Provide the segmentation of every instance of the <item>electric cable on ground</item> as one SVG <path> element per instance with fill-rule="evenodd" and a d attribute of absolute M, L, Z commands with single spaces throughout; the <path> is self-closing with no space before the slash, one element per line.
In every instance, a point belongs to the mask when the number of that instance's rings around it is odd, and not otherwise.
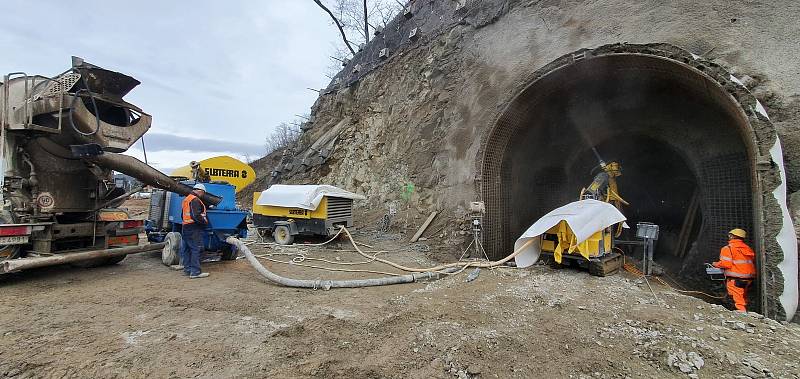
<path fill-rule="evenodd" d="M 461 268 L 461 271 L 469 267 L 488 268 L 499 266 L 513 259 L 533 243 L 535 239 L 530 239 L 511 254 L 501 260 L 490 262 L 457 262 L 435 266 L 428 268 L 416 268 L 404 266 L 385 259 L 375 257 L 376 261 L 387 264 L 398 269 L 409 272 L 427 272 L 436 271 L 436 272 L 455 267 Z M 372 258 L 360 249 L 347 228 L 343 226 L 341 228 L 345 233 L 353 246 L 359 254 L 367 258 Z"/>
<path fill-rule="evenodd" d="M 501 260 L 492 262 L 457 262 L 436 266 L 429 268 L 416 268 L 404 266 L 391 261 L 368 255 L 358 245 L 366 246 L 372 248 L 371 246 L 355 241 L 348 229 L 341 225 L 339 231 L 331 238 L 324 242 L 316 244 L 305 244 L 302 246 L 322 246 L 328 244 L 333 241 L 344 231 L 356 252 L 364 257 L 378 262 L 383 263 L 400 270 L 408 272 L 437 272 L 447 274 L 456 274 L 462 272 L 470 267 L 485 268 L 492 268 L 502 265 L 517 256 L 525 249 L 533 243 L 533 239 L 529 240 L 522 246 L 514 251 L 512 254 Z M 455 267 L 460 268 L 456 271 L 448 270 L 445 273 L 444 270 Z"/>
<path fill-rule="evenodd" d="M 676 292 L 686 294 L 693 294 L 700 295 L 715 299 L 724 299 L 724 296 L 717 296 L 713 295 L 700 291 L 695 291 L 682 289 L 678 289 L 668 283 L 660 278 L 654 275 L 654 279 L 663 285 L 667 287 Z M 615 247 L 615 249 L 619 250 L 623 257 L 623 268 L 627 271 L 639 277 L 646 277 L 637 267 L 629 263 L 626 263 L 625 256 L 624 252 L 620 248 Z M 675 286 L 679 286 L 676 282 Z"/>
<path fill-rule="evenodd" d="M 359 262 L 341 262 L 328 260 L 323 258 L 319 258 L 309 257 L 302 253 L 268 253 L 266 254 L 259 254 L 254 256 L 261 258 L 262 257 L 269 257 L 277 255 L 293 256 L 291 263 L 302 263 L 306 260 L 312 260 L 319 261 L 331 264 L 340 265 L 358 265 L 367 264 L 375 262 L 374 257 L 369 261 Z"/>
<path fill-rule="evenodd" d="M 255 255 L 255 257 L 276 263 L 280 263 L 290 265 L 305 267 L 322 270 L 338 272 L 370 273 L 391 276 L 402 276 L 403 274 L 392 273 L 380 271 L 359 269 L 348 269 L 319 266 L 296 262 L 290 261 L 283 261 L 275 259 L 262 255 Z"/>
<path fill-rule="evenodd" d="M 248 261 L 256 270 L 260 274 L 269 280 L 285 286 L 316 289 L 345 288 L 376 286 L 415 282 L 421 279 L 432 279 L 437 278 L 439 274 L 452 274 L 464 271 L 468 267 L 490 268 L 502 265 L 518 255 L 533 243 L 533 238 L 521 246 L 508 256 L 498 261 L 490 262 L 458 262 L 436 266 L 431 268 L 416 268 L 408 267 L 364 253 L 353 238 L 349 231 L 342 225 L 339 232 L 344 231 L 357 253 L 369 259 L 386 264 L 398 269 L 412 273 L 404 275 L 392 274 L 393 276 L 371 279 L 341 280 L 315 280 L 295 279 L 283 277 L 268 270 L 259 262 L 257 257 L 250 251 L 246 244 L 234 237 L 229 237 L 225 240 L 243 253 Z M 322 244 L 329 243 L 332 239 Z"/>

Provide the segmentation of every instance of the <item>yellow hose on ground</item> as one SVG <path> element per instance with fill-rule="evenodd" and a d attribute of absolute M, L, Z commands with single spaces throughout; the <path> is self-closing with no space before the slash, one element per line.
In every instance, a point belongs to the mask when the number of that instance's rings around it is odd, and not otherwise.
<path fill-rule="evenodd" d="M 317 260 L 332 264 L 355 265 L 375 262 L 379 262 L 404 271 L 411 272 L 424 273 L 435 272 L 450 275 L 454 275 L 462 272 L 470 267 L 487 268 L 492 268 L 502 265 L 520 254 L 522 251 L 533 243 L 533 239 L 530 240 L 510 255 L 499 261 L 487 262 L 456 262 L 437 266 L 430 268 L 417 268 L 407 267 L 388 260 L 377 258 L 377 254 L 384 252 L 380 250 L 373 255 L 369 255 L 358 247 L 360 245 L 372 248 L 368 245 L 355 241 L 349 231 L 344 226 L 340 226 L 339 231 L 331 238 L 324 242 L 316 244 L 304 244 L 300 246 L 321 246 L 326 245 L 333 241 L 344 231 L 356 252 L 371 261 L 350 263 L 334 262 L 318 258 L 310 258 L 298 253 L 274 253 L 270 254 L 254 255 L 254 257 L 278 263 L 301 266 L 316 269 L 334 271 L 372 273 L 398 276 L 399 274 L 378 271 L 341 269 L 312 265 L 301 263 L 304 259 L 313 260 Z M 303 258 L 300 262 L 288 262 L 270 258 L 271 255 L 297 255 Z M 461 269 L 454 272 L 448 269 L 457 267 Z"/>
<path fill-rule="evenodd" d="M 261 255 L 255 255 L 255 257 L 272 262 L 304 267 L 329 271 L 342 272 L 365 273 L 379 274 L 383 275 L 392 276 L 402 276 L 402 274 L 393 273 L 380 271 L 359 269 L 348 269 L 319 266 L 309 264 L 283 261 L 271 258 Z"/>
<path fill-rule="evenodd" d="M 416 268 L 404 266 L 384 259 L 370 256 L 365 253 L 360 249 L 347 228 L 343 226 L 341 228 L 345 233 L 353 246 L 359 254 L 365 257 L 391 266 L 398 269 L 409 272 L 438 272 L 450 268 L 457 267 L 461 267 L 460 272 L 469 267 L 484 268 L 488 268 L 500 266 L 514 258 L 533 243 L 535 239 L 531 239 L 521 246 L 508 256 L 498 261 L 486 262 L 456 262 L 437 266 L 429 268 Z"/>
<path fill-rule="evenodd" d="M 702 295 L 710 298 L 717 299 L 725 299 L 725 297 L 723 296 L 716 296 L 700 291 L 683 290 L 675 288 L 660 278 L 659 277 L 655 277 L 656 280 L 662 284 L 675 291 L 680 293 L 689 294 L 693 294 Z"/>

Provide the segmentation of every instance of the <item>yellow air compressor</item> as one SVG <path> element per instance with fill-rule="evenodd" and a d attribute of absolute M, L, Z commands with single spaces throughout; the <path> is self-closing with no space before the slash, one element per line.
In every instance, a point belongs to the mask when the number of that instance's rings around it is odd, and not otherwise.
<path fill-rule="evenodd" d="M 271 234 L 277 243 L 284 245 L 289 245 L 293 243 L 296 236 L 318 236 L 329 237 L 335 235 L 340 230 L 339 226 L 353 227 L 353 201 L 366 199 L 364 197 L 333 186 L 325 185 L 272 185 L 270 188 L 253 196 L 253 223 L 262 238 Z"/>

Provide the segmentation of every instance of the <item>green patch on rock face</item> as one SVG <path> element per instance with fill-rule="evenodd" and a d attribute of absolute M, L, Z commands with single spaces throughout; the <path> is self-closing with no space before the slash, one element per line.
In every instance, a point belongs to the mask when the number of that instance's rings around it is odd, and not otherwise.
<path fill-rule="evenodd" d="M 404 200 L 409 201 L 415 191 L 415 186 L 413 183 L 409 182 L 403 186 L 403 188 L 401 196 Z"/>

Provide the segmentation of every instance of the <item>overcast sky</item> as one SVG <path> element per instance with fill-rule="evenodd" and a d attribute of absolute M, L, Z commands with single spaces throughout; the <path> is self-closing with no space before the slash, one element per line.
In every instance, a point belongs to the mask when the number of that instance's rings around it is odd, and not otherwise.
<path fill-rule="evenodd" d="M 164 171 L 212 156 L 223 154 L 254 159 L 263 155 L 265 137 L 279 123 L 293 120 L 296 114 L 307 114 L 318 93 L 306 89 L 325 87 L 329 80 L 325 75 L 338 33 L 325 14 L 310 0 L 171 0 L 104 1 L 100 0 L 67 1 L 53 0 L 2 0 L 3 8 L 0 26 L 0 75 L 16 71 L 53 76 L 69 68 L 71 55 L 83 57 L 87 62 L 130 75 L 143 82 L 125 98 L 153 116 L 153 126 L 145 138 L 149 163 Z M 141 145 L 137 144 L 129 153 L 142 159 Z"/>

